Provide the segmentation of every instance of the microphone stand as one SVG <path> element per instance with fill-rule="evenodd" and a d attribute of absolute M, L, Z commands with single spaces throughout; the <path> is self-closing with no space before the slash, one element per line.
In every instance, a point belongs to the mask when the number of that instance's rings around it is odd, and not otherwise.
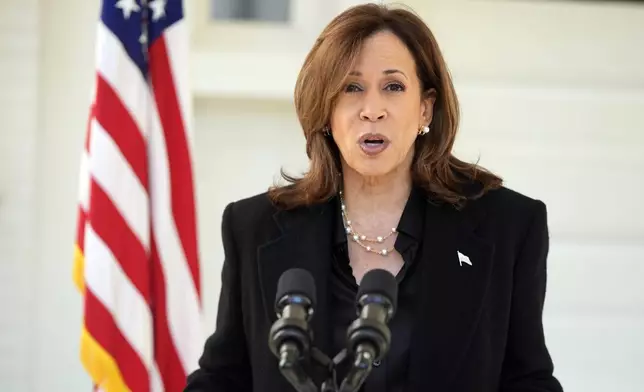
<path fill-rule="evenodd" d="M 320 392 L 337 392 L 336 381 L 336 363 L 332 360 L 325 354 L 314 346 L 311 350 L 311 355 L 313 360 L 326 369 L 326 380 L 322 383 L 321 387 Z"/>
<path fill-rule="evenodd" d="M 325 369 L 326 376 L 320 388 L 319 392 L 357 392 L 371 372 L 376 354 L 373 346 L 358 344 L 352 366 L 344 379 L 339 389 L 337 383 L 336 368 L 347 359 L 349 353 L 346 348 L 342 350 L 332 359 L 316 347 L 310 347 L 310 360 Z M 283 375 L 298 392 L 318 392 L 318 389 L 300 362 L 301 354 L 296 344 L 287 342 L 281 346 L 279 354 L 279 369 Z"/>
<path fill-rule="evenodd" d="M 367 378 L 373 367 L 373 362 L 375 358 L 375 352 L 372 346 L 359 344 L 357 348 L 355 358 L 351 368 L 342 383 L 339 390 L 337 384 L 336 368 L 348 358 L 348 351 L 346 348 L 340 351 L 332 360 L 316 348 L 312 348 L 312 357 L 321 365 L 327 369 L 328 378 L 323 382 L 320 392 L 357 392 Z"/>
<path fill-rule="evenodd" d="M 317 388 L 302 367 L 299 361 L 300 357 L 300 351 L 296 344 L 290 342 L 286 342 L 281 346 L 279 354 L 279 367 L 280 371 L 283 375 L 298 392 L 317 392 Z"/>
<path fill-rule="evenodd" d="M 359 344 L 356 350 L 355 357 L 351 368 L 345 377 L 341 385 L 339 392 L 356 392 L 362 385 L 370 373 L 373 367 L 373 362 L 375 358 L 376 354 L 374 346 Z M 342 351 L 346 353 L 346 349 Z"/>
<path fill-rule="evenodd" d="M 279 354 L 279 370 L 294 388 L 299 392 L 319 392 L 309 375 L 301 364 L 301 354 L 297 345 L 290 342 L 286 342 L 281 347 Z M 326 378 L 321 387 L 320 392 L 337 392 L 336 375 L 336 367 L 339 362 L 330 359 L 329 357 L 316 347 L 310 347 L 310 359 L 318 365 L 325 369 Z"/>

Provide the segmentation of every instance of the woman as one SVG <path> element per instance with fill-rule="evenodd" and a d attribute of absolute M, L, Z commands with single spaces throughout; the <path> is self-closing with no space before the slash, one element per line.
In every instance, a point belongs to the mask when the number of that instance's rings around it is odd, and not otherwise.
<path fill-rule="evenodd" d="M 278 279 L 284 271 L 296 267 L 307 269 L 316 278 L 317 302 L 312 323 L 315 345 L 331 357 L 344 348 L 347 328 L 356 317 L 354 301 L 359 282 L 366 272 L 375 268 L 386 269 L 396 276 L 399 292 L 397 313 L 389 325 L 392 335 L 391 349 L 383 361 L 375 364 L 361 391 L 507 391 L 561 392 L 544 339 L 541 315 L 545 297 L 548 236 L 545 204 L 503 187 L 499 178 L 480 167 L 460 161 L 451 154 L 459 117 L 456 95 L 444 61 L 432 33 L 417 16 L 405 10 L 370 4 L 353 7 L 335 18 L 323 31 L 306 59 L 296 84 L 295 105 L 306 139 L 306 151 L 310 159 L 310 170 L 301 178 L 284 177 L 291 183 L 228 205 L 223 214 L 222 228 L 225 257 L 216 330 L 207 340 L 199 369 L 189 376 L 186 391 L 293 391 L 278 369 L 277 360 L 267 346 L 268 332 L 276 318 L 273 307 Z M 339 381 L 347 369 L 339 369 Z"/>

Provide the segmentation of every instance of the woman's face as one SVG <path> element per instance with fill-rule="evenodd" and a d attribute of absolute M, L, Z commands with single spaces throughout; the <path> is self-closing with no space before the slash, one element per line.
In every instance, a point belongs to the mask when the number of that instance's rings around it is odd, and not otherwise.
<path fill-rule="evenodd" d="M 422 94 L 414 59 L 404 43 L 394 34 L 388 31 L 383 31 L 375 34 L 365 41 L 359 55 L 354 69 L 350 70 L 350 75 L 337 101 L 332 113 L 330 124 L 332 136 L 341 154 L 343 170 L 353 170 L 363 176 L 374 177 L 389 174 L 397 170 L 408 170 L 412 162 L 415 140 L 420 129 L 430 123 L 434 98 L 427 98 Z"/>

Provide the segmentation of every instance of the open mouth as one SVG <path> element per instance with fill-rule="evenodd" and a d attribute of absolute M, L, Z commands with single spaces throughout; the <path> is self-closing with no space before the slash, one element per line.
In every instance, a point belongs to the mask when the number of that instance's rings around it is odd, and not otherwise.
<path fill-rule="evenodd" d="M 372 146 L 383 144 L 384 142 L 384 140 L 382 139 L 366 139 L 364 143 L 368 145 L 374 145 Z"/>
<path fill-rule="evenodd" d="M 359 140 L 359 144 L 363 152 L 369 155 L 376 155 L 383 151 L 388 147 L 389 143 L 389 139 L 383 135 L 379 134 L 367 134 L 362 136 Z"/>

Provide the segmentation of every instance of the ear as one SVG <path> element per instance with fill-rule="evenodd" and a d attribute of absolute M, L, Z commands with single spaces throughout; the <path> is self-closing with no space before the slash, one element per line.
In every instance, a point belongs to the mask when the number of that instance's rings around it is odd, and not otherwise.
<path fill-rule="evenodd" d="M 433 116 L 433 110 L 436 99 L 436 90 L 432 88 L 424 92 L 421 98 L 421 107 L 420 116 L 419 122 L 421 127 L 427 126 L 431 123 Z"/>

